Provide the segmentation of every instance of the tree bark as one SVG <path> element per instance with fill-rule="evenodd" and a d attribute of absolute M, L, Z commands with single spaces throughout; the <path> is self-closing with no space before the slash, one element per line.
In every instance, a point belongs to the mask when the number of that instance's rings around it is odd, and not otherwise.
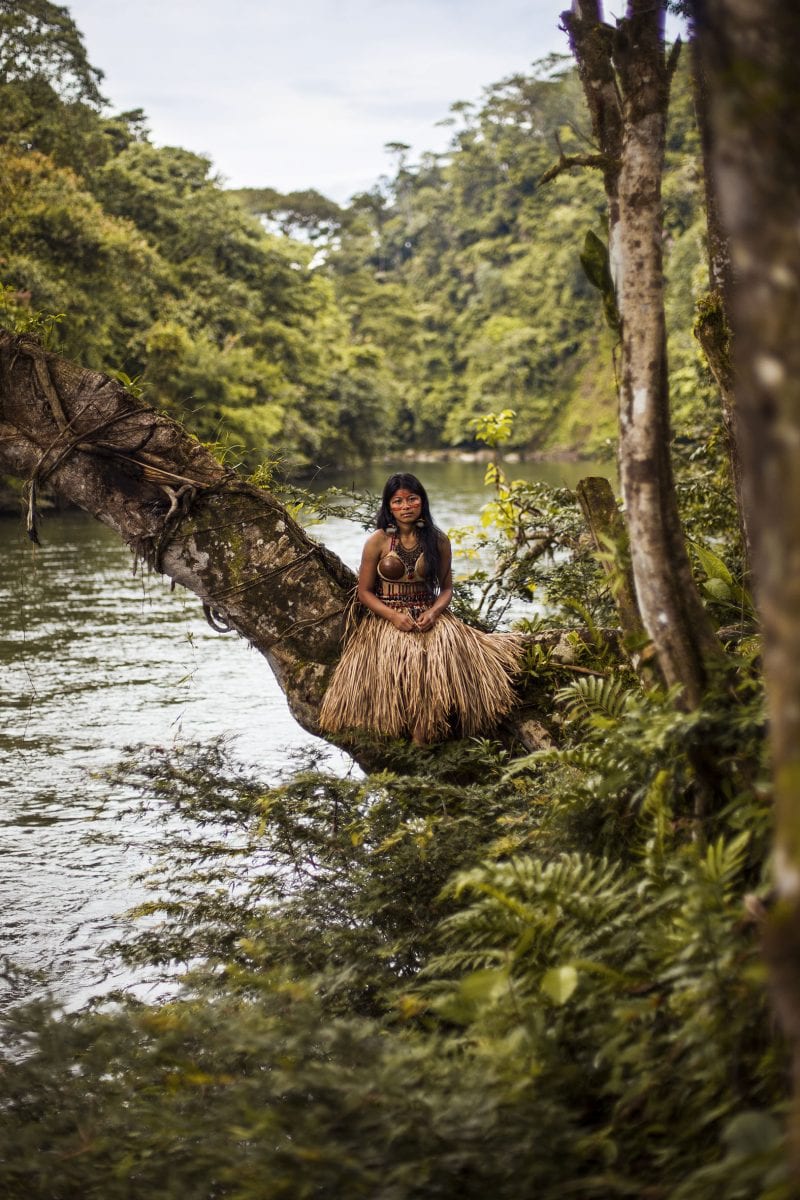
<path fill-rule="evenodd" d="M 745 571 L 745 585 L 749 582 L 751 550 L 743 497 L 742 470 L 737 423 L 729 313 L 733 283 L 730 249 L 722 222 L 712 159 L 712 145 L 707 74 L 709 66 L 703 60 L 704 44 L 693 39 L 690 48 L 694 107 L 701 143 L 706 217 L 709 293 L 700 300 L 694 330 L 719 390 L 728 459 L 733 486 Z"/>
<path fill-rule="evenodd" d="M 742 464 L 739 448 L 740 434 L 737 420 L 734 375 L 728 307 L 720 291 L 711 291 L 698 301 L 694 333 L 702 348 L 708 365 L 719 389 L 725 441 L 737 515 L 738 530 L 744 564 L 744 586 L 750 588 L 752 550 L 743 491 Z"/>
<path fill-rule="evenodd" d="M 707 234 L 707 253 L 710 291 L 719 294 L 724 310 L 730 302 L 733 280 L 730 248 L 720 213 L 720 206 L 712 160 L 713 153 L 712 132 L 709 111 L 708 64 L 704 59 L 705 43 L 692 39 L 690 46 L 690 60 L 694 108 L 701 146 Z"/>
<path fill-rule="evenodd" d="M 653 684 L 652 674 L 646 661 L 642 660 L 642 649 L 647 639 L 636 602 L 627 530 L 617 507 L 617 502 L 609 481 L 603 477 L 588 477 L 578 482 L 576 494 L 597 550 L 603 557 L 603 568 L 609 580 L 619 615 L 623 641 L 635 670 L 643 676 L 648 684 Z"/>
<path fill-rule="evenodd" d="M 166 575 L 197 594 L 213 614 L 217 627 L 234 629 L 265 655 L 286 695 L 292 714 L 305 729 L 317 734 L 318 709 L 331 667 L 338 657 L 345 605 L 355 581 L 352 572 L 325 548 L 312 540 L 269 493 L 236 480 L 179 425 L 136 400 L 117 382 L 44 352 L 35 342 L 0 332 L 0 470 L 33 480 L 33 489 L 46 478 L 63 498 L 83 508 L 119 534 L 133 550 Z"/>
<path fill-rule="evenodd" d="M 28 479 L 33 493 L 29 532 L 36 539 L 35 494 L 45 481 L 64 499 L 80 507 L 117 532 L 139 558 L 200 597 L 212 626 L 223 632 L 234 629 L 265 656 L 287 698 L 293 717 L 309 732 L 319 735 L 319 711 L 330 674 L 339 658 L 347 605 L 355 585 L 355 575 L 333 553 L 307 535 L 271 493 L 243 482 L 224 468 L 182 427 L 129 394 L 120 383 L 44 351 L 35 340 L 0 332 L 0 472 Z M 540 719 L 540 701 L 522 697 L 497 734 L 503 741 L 532 750 L 551 744 L 550 734 Z M 357 735 L 357 740 L 334 738 L 368 768 L 385 761 L 380 747 Z M 559 634 L 536 636 L 543 642 Z"/>
<path fill-rule="evenodd" d="M 573 10 L 561 15 L 578 65 L 600 151 L 618 167 L 604 173 L 609 206 L 609 253 L 621 324 L 620 412 L 620 471 L 638 606 L 666 683 L 680 685 L 684 705 L 698 706 L 721 651 L 694 582 L 679 517 L 669 449 L 670 437 L 662 249 L 661 185 L 668 99 L 676 55 L 666 58 L 663 36 L 664 7 L 649 0 L 630 0 L 626 17 L 613 28 L 604 24 L 598 0 L 575 0 Z"/>
<path fill-rule="evenodd" d="M 800 337 L 800 121 L 800 26 L 795 7 L 784 0 L 697 0 L 693 6 L 697 36 L 708 72 L 713 165 L 723 224 L 731 247 L 733 267 L 731 306 L 745 504 L 753 545 L 753 572 L 762 619 L 776 810 L 775 883 L 778 903 L 767 925 L 765 938 L 778 1013 L 794 1048 L 795 1105 L 793 1123 L 794 1161 L 800 1177 Z"/>

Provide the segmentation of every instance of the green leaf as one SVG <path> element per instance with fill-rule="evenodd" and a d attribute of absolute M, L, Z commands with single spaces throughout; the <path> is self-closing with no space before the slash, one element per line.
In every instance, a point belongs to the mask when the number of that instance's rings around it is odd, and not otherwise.
<path fill-rule="evenodd" d="M 578 979 L 578 973 L 574 966 L 568 965 L 560 967 L 552 968 L 545 973 L 541 983 L 541 989 L 556 1004 L 563 1005 L 570 999 L 577 985 Z"/>
<path fill-rule="evenodd" d="M 591 284 L 601 292 L 605 317 L 608 325 L 614 332 L 619 333 L 619 317 L 616 300 L 616 295 L 610 270 L 608 248 L 598 236 L 589 229 L 585 236 L 583 249 L 579 256 L 582 267 Z"/>
<path fill-rule="evenodd" d="M 585 236 L 583 249 L 580 254 L 580 261 L 586 275 L 592 285 L 602 292 L 606 290 L 611 282 L 608 251 L 603 241 L 590 229 Z"/>
<path fill-rule="evenodd" d="M 458 986 L 461 999 L 480 1005 L 494 1002 L 507 991 L 509 979 L 509 972 L 507 968 L 488 968 L 475 971 L 464 977 Z"/>
<path fill-rule="evenodd" d="M 732 1155 L 746 1156 L 770 1152 L 780 1141 L 782 1135 L 780 1127 L 774 1118 L 766 1112 L 747 1111 L 738 1114 L 729 1122 L 723 1131 L 722 1138 Z"/>
<path fill-rule="evenodd" d="M 723 582 L 731 589 L 734 585 L 734 580 L 727 566 L 719 557 L 706 547 L 696 543 L 691 543 L 693 549 L 700 565 L 709 580 L 718 580 Z"/>
<path fill-rule="evenodd" d="M 703 584 L 703 591 L 714 599 L 720 601 L 730 601 L 732 598 L 732 592 L 730 587 L 725 581 L 720 578 L 709 578 Z"/>

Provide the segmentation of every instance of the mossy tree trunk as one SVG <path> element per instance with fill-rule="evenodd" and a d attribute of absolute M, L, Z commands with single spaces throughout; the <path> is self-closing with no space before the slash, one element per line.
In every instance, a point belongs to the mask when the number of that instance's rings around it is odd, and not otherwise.
<path fill-rule="evenodd" d="M 619 615 L 624 647 L 635 669 L 647 685 L 653 685 L 653 676 L 646 658 L 642 657 L 642 649 L 648 641 L 637 606 L 631 565 L 630 545 L 626 526 L 620 514 L 611 484 L 605 477 L 587 477 L 578 482 L 576 494 L 609 582 Z"/>
<path fill-rule="evenodd" d="M 330 552 L 309 538 L 272 495 L 232 478 L 204 448 L 178 425 L 129 395 L 120 383 L 43 351 L 35 342 L 0 332 L 0 470 L 31 480 L 34 488 L 46 479 L 60 495 L 114 529 L 134 550 L 156 568 L 200 597 L 217 625 L 234 629 L 265 655 L 287 697 L 293 715 L 304 728 L 317 733 L 318 709 L 330 669 L 338 657 L 345 605 L 355 581 L 351 571 Z"/>
<path fill-rule="evenodd" d="M 731 246 L 733 269 L 730 313 L 733 332 L 745 504 L 753 548 L 753 572 L 763 625 L 765 670 L 768 690 L 776 812 L 775 884 L 779 902 L 767 925 L 766 941 L 778 1011 L 794 1047 L 795 1107 L 793 1128 L 796 1163 L 800 1175 L 800 336 L 800 70 L 800 25 L 795 6 L 781 0 L 698 0 L 693 5 L 697 36 L 708 71 L 713 164 L 723 224 Z"/>
<path fill-rule="evenodd" d="M 684 704 L 698 706 L 721 651 L 694 583 L 679 516 L 669 449 L 670 434 L 662 248 L 661 184 L 669 90 L 676 57 L 665 55 L 663 6 L 648 0 L 630 0 L 626 16 L 613 27 L 604 24 L 599 0 L 575 0 L 572 11 L 561 14 L 578 66 L 602 158 L 609 211 L 609 254 L 621 328 L 620 400 L 620 471 L 638 606 L 665 682 L 681 686 Z"/>
<path fill-rule="evenodd" d="M 356 577 L 333 553 L 307 535 L 272 494 L 241 481 L 225 469 L 182 427 L 129 394 L 120 383 L 42 350 L 36 341 L 0 331 L 0 472 L 28 479 L 34 495 L 44 481 L 66 500 L 77 505 L 114 530 L 147 564 L 198 595 L 212 624 L 221 630 L 234 629 L 266 657 L 298 722 L 311 733 L 319 733 L 319 711 L 330 674 L 340 655 L 346 608 Z M 528 702 L 524 695 L 499 732 L 503 739 L 532 750 L 550 744 L 549 734 L 539 719 L 538 698 Z M 382 762 L 381 748 L 364 739 L 330 738 L 351 750 L 366 767 Z"/>

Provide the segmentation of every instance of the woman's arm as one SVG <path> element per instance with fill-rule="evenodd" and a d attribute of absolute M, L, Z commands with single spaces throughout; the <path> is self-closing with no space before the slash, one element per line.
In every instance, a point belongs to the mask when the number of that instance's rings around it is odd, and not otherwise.
<path fill-rule="evenodd" d="M 383 603 L 375 593 L 375 588 L 377 581 L 377 566 L 384 549 L 385 535 L 382 530 L 377 530 L 367 541 L 364 547 L 359 571 L 357 593 L 360 602 L 377 615 L 389 621 L 402 631 L 409 632 L 416 631 L 418 627 L 408 612 L 394 609 Z"/>
<path fill-rule="evenodd" d="M 439 616 L 449 605 L 453 595 L 452 578 L 452 553 L 449 539 L 444 535 L 440 536 L 440 567 L 441 571 L 440 586 L 440 591 L 431 607 L 421 613 L 417 621 L 417 628 L 422 631 L 426 631 L 432 628 Z"/>

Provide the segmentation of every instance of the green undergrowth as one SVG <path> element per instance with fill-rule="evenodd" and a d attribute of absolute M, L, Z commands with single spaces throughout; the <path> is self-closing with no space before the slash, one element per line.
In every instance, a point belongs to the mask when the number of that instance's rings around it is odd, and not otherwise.
<path fill-rule="evenodd" d="M 368 776 L 332 774 L 320 757 L 301 760 L 278 786 L 239 765 L 223 745 L 129 753 L 114 783 L 163 824 L 162 851 L 148 875 L 149 898 L 132 916 L 129 934 L 111 952 L 145 977 L 164 976 L 159 999 L 114 994 L 70 1015 L 42 1002 L 19 1007 L 7 1018 L 0 1092 L 0 1193 L 14 1200 L 183 1200 L 356 1197 L 375 1199 L 633 1197 L 649 1200 L 790 1200 L 783 1137 L 787 1060 L 771 1012 L 758 940 L 769 903 L 770 803 L 757 635 L 730 512 L 708 485 L 725 471 L 716 440 L 696 437 L 678 458 L 691 552 L 708 612 L 726 632 L 726 659 L 703 707 L 687 714 L 673 693 L 644 689 L 625 659 L 615 629 L 613 555 L 599 563 L 572 492 L 508 478 L 493 465 L 483 527 L 470 535 L 493 553 L 494 572 L 478 569 L 461 581 L 456 603 L 463 617 L 492 628 L 510 600 L 538 596 L 557 643 L 540 617 L 525 623 L 531 637 L 521 684 L 554 744 L 522 757 L 509 728 L 504 743 L 482 738 L 423 749 L 399 741 L 359 755 L 384 766 Z M 331 492 L 322 499 L 295 487 L 285 498 L 302 519 L 338 510 L 368 521 L 375 499 Z M 509 427 L 510 409 L 491 421 Z"/>
<path fill-rule="evenodd" d="M 164 819 L 163 853 L 149 876 L 151 895 L 116 952 L 132 964 L 183 972 L 168 999 L 146 1004 L 120 995 L 66 1017 L 42 1004 L 16 1010 L 5 1033 L 14 1051 L 2 1066 L 0 1141 L 13 1149 L 0 1163 L 0 1190 L 11 1198 L 118 1198 L 410 1197 L 646 1197 L 652 1200 L 788 1200 L 781 1140 L 786 1068 L 769 1009 L 759 948 L 759 915 L 767 901 L 768 799 L 761 784 L 761 694 L 741 658 L 739 686 L 697 714 L 681 713 L 670 695 L 644 692 L 626 676 L 573 678 L 554 692 L 560 747 L 516 760 L 489 740 L 462 745 L 459 756 L 405 749 L 402 770 L 341 778 L 309 760 L 278 786 L 265 786 L 219 746 L 131 755 L 118 780 Z M 691 749 L 712 736 L 727 767 L 703 826 L 696 821 Z"/>

